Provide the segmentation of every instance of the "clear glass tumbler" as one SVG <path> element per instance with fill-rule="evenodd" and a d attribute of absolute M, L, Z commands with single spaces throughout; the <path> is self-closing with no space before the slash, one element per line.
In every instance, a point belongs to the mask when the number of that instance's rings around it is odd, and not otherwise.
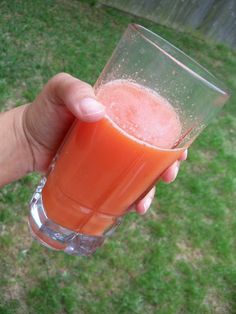
<path fill-rule="evenodd" d="M 181 51 L 159 36 L 139 25 L 129 25 L 96 83 L 94 87 L 98 100 L 106 106 L 106 117 L 99 122 L 91 123 L 76 121 L 70 130 L 65 142 L 53 161 L 46 177 L 42 179 L 35 192 L 30 203 L 29 223 L 32 234 L 39 242 L 52 249 L 61 250 L 73 255 L 89 255 L 97 249 L 119 224 L 122 218 L 129 210 L 158 180 L 160 176 L 181 154 L 189 146 L 221 108 L 229 96 L 222 84 L 209 72 Z"/>

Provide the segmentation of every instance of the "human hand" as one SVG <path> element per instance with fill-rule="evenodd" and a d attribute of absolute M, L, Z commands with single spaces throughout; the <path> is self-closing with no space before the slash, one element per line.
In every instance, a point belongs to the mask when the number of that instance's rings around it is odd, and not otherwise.
<path fill-rule="evenodd" d="M 46 172 L 51 161 L 58 149 L 62 141 L 73 122 L 75 118 L 87 122 L 94 122 L 103 118 L 105 114 L 105 109 L 103 105 L 97 101 L 92 86 L 65 73 L 60 73 L 53 77 L 44 87 L 33 103 L 26 106 L 23 115 L 23 126 L 25 135 L 31 151 L 31 170 L 34 171 Z M 187 151 L 185 151 L 180 158 L 180 159 L 167 169 L 162 176 L 162 180 L 168 183 L 172 182 L 176 177 L 179 169 L 180 161 L 187 159 Z M 141 214 L 145 213 L 151 204 L 155 193 L 155 186 L 136 206 L 136 211 Z"/>
<path fill-rule="evenodd" d="M 179 159 L 172 164 L 169 168 L 165 170 L 160 179 L 166 183 L 170 183 L 173 182 L 176 178 L 179 170 L 181 161 L 183 161 L 187 159 L 188 150 L 186 149 L 181 155 Z M 156 189 L 155 185 L 141 201 L 137 204 L 135 210 L 136 208 L 137 213 L 143 215 L 146 213 L 152 202 L 155 194 Z"/>

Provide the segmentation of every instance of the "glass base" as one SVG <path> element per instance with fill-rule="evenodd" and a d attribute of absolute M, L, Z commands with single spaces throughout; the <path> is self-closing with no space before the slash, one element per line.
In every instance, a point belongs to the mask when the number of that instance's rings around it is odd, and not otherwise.
<path fill-rule="evenodd" d="M 87 256 L 93 253 L 103 244 L 106 237 L 111 234 L 114 228 L 106 234 L 102 236 L 94 236 L 83 234 L 81 234 L 63 227 L 50 220 L 47 216 L 43 206 L 41 193 L 46 181 L 46 178 L 41 180 L 41 181 L 34 194 L 30 203 L 30 207 L 29 224 L 30 230 L 33 237 L 42 244 L 47 247 L 54 250 L 63 251 L 68 254 L 72 255 Z"/>

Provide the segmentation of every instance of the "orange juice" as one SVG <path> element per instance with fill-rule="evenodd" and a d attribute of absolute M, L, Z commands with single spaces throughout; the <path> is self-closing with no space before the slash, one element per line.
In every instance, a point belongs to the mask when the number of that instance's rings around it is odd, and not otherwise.
<path fill-rule="evenodd" d="M 101 235 L 112 226 L 118 217 L 123 216 L 131 205 L 135 203 L 142 194 L 149 189 L 167 167 L 173 163 L 181 154 L 184 149 L 172 149 L 179 140 L 181 133 L 181 125 L 178 115 L 168 101 L 163 98 L 156 93 L 138 84 L 125 80 L 116 80 L 102 85 L 97 91 L 97 98 L 106 108 L 106 115 L 104 119 L 94 123 L 76 122 L 56 161 L 56 165 L 48 177 L 42 195 L 43 202 L 48 218 L 60 225 L 77 232 L 89 235 Z"/>

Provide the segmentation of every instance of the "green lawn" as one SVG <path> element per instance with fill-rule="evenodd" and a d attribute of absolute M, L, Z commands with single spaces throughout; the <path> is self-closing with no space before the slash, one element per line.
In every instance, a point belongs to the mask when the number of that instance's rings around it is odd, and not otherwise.
<path fill-rule="evenodd" d="M 131 213 L 116 233 L 93 257 L 86 258 L 69 256 L 65 254 L 51 251 L 32 241 L 27 226 L 28 201 L 38 181 L 38 175 L 31 175 L 18 182 L 3 188 L 0 192 L 0 247 L 1 251 L 0 264 L 0 313 L 7 314 L 13 313 L 52 314 L 73 313 L 77 314 L 124 313 L 156 313 L 160 314 L 179 313 L 236 313 L 236 213 L 235 209 L 236 191 L 236 98 L 234 93 L 230 101 L 222 112 L 204 132 L 190 150 L 188 161 L 184 163 L 176 182 L 170 185 L 160 184 L 157 193 L 157 197 L 150 211 L 143 218 Z M 223 46 L 204 41 L 198 36 L 178 32 L 125 14 L 116 10 L 95 5 L 95 1 L 57 0 L 0 0 L 0 108 L 4 110 L 33 100 L 44 83 L 53 75 L 61 71 L 66 71 L 91 83 L 95 81 L 128 23 L 137 22 L 155 31 L 182 49 L 219 76 L 233 92 L 236 88 L 236 53 Z"/>

